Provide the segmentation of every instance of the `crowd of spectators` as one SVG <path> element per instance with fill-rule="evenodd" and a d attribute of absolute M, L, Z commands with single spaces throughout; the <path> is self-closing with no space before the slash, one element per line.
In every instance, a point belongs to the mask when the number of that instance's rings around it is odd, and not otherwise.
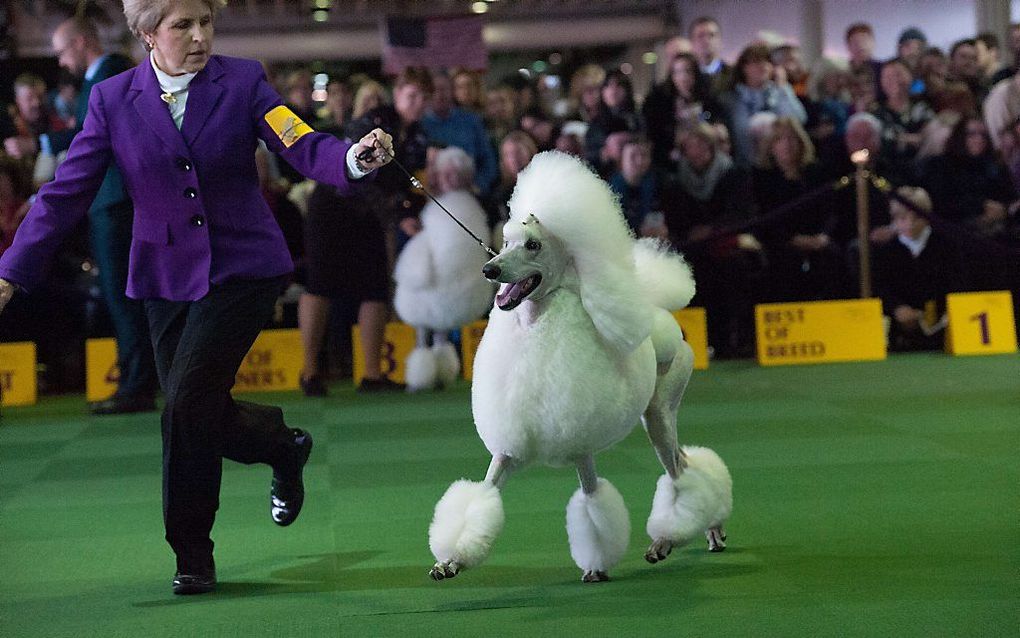
<path fill-rule="evenodd" d="M 1017 289 L 1020 236 L 1020 25 L 1012 25 L 1007 43 L 988 33 L 958 40 L 947 51 L 930 45 L 919 28 L 904 28 L 892 60 L 876 60 L 874 31 L 867 23 L 850 24 L 845 33 L 846 58 L 822 58 L 808 68 L 796 43 L 750 41 L 732 63 L 722 59 L 723 25 L 705 16 L 663 46 L 666 78 L 638 96 L 625 70 L 588 64 L 575 69 L 558 94 L 544 77 L 495 77 L 460 68 L 437 73 L 413 68 L 388 81 L 367 77 L 332 78 L 317 102 L 313 75 L 304 69 L 274 75 L 281 94 L 295 112 L 317 128 L 353 138 L 378 125 L 393 134 L 398 161 L 425 180 L 434 148 L 461 147 L 474 162 L 474 191 L 486 207 L 496 243 L 516 177 L 536 153 L 554 148 L 581 157 L 612 185 L 634 234 L 661 238 L 686 253 L 696 272 L 699 304 L 707 307 L 710 345 L 717 356 L 749 356 L 753 350 L 753 305 L 760 302 L 846 298 L 858 294 L 856 203 L 853 188 L 839 188 L 839 178 L 854 172 L 850 154 L 867 148 L 869 169 L 887 189 L 871 192 L 870 215 L 875 282 L 893 326 L 890 343 L 893 348 L 930 347 L 933 341 L 902 336 L 913 325 L 935 326 L 945 293 L 956 290 Z M 278 217 L 299 268 L 296 283 L 307 286 L 299 304 L 302 321 L 313 326 L 307 379 L 318 393 L 319 362 L 316 358 L 330 304 L 347 323 L 360 321 L 377 340 L 387 316 L 389 271 L 403 244 L 420 229 L 417 217 L 426 200 L 394 166 L 385 169 L 368 194 L 350 200 L 301 179 L 287 164 L 262 150 L 260 163 L 265 195 Z M 13 80 L 14 101 L 0 113 L 0 253 L 9 243 L 35 188 L 50 179 L 61 158 L 40 142 L 40 134 L 75 128 L 74 82 L 64 77 L 52 87 L 27 72 Z M 93 316 L 79 307 L 89 297 L 65 292 L 58 302 L 68 306 L 65 316 Z M 80 241 L 67 249 L 88 269 L 88 247 Z"/>

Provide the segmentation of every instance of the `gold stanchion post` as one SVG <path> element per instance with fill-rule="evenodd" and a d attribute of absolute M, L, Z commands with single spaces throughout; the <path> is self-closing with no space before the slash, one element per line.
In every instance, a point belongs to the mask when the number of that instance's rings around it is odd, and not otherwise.
<path fill-rule="evenodd" d="M 866 165 L 869 158 L 869 151 L 865 148 L 851 154 L 851 160 L 856 168 L 855 178 L 856 188 L 856 198 L 857 224 L 859 251 L 860 298 L 868 298 L 872 297 L 870 259 L 870 241 L 868 189 Z"/>

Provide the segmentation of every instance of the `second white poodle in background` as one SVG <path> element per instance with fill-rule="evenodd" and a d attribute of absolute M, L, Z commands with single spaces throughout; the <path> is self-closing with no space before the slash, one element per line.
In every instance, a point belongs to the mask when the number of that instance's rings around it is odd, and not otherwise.
<path fill-rule="evenodd" d="M 460 480 L 451 485 L 437 505 L 430 529 L 430 547 L 437 561 L 430 574 L 439 581 L 484 561 L 505 520 L 500 492 L 512 472 L 531 463 L 575 466 L 581 486 L 567 504 L 566 523 L 571 553 L 586 583 L 608 580 L 608 571 L 621 559 L 629 543 L 630 520 L 622 497 L 610 482 L 596 475 L 594 455 L 626 437 L 640 419 L 666 473 L 657 482 L 647 529 L 652 541 L 644 557 L 651 563 L 664 559 L 672 549 L 704 533 L 713 552 L 724 549 L 722 527 L 731 510 L 731 478 L 722 460 L 708 448 L 677 446 L 676 413 L 693 369 L 693 354 L 670 310 L 685 307 L 694 294 L 694 279 L 683 258 L 651 240 L 635 241 L 607 184 L 579 161 L 561 152 L 539 153 L 520 175 L 512 197 L 502 252 L 484 266 L 485 276 L 502 283 L 476 356 L 472 389 L 472 409 L 477 431 L 493 458 L 483 482 Z"/>
<path fill-rule="evenodd" d="M 492 301 L 494 286 L 479 275 L 488 257 L 485 251 L 434 202 L 429 202 L 421 213 L 422 230 L 410 239 L 397 259 L 394 274 L 396 284 L 394 305 L 399 318 L 416 329 L 416 346 L 405 363 L 405 374 L 408 390 L 416 391 L 451 384 L 461 371 L 457 351 L 448 340 L 447 333 L 483 316 Z M 439 151 L 431 158 L 430 183 L 439 201 L 479 238 L 488 243 L 491 235 L 484 210 L 470 190 L 474 177 L 473 161 L 462 149 L 451 147 Z"/>

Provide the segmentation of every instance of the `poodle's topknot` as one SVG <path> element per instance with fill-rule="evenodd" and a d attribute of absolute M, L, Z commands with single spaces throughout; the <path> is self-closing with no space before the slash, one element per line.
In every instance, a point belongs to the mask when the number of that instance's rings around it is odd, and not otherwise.
<path fill-rule="evenodd" d="M 548 151 L 536 155 L 518 177 L 517 185 L 509 202 L 510 223 L 525 223 L 531 215 L 560 241 L 571 256 L 579 276 L 581 300 L 603 338 L 622 352 L 633 350 L 649 335 L 651 328 L 651 306 L 644 297 L 636 277 L 633 253 L 634 237 L 625 220 L 617 198 L 606 183 L 577 158 L 558 151 Z"/>

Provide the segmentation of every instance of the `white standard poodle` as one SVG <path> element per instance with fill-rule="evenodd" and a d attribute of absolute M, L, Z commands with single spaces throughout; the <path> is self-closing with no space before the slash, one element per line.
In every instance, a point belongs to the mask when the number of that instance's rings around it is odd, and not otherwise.
<path fill-rule="evenodd" d="M 492 283 L 478 276 L 488 257 L 484 249 L 466 233 L 434 202 L 430 202 L 421 213 L 422 230 L 408 241 L 397 260 L 394 273 L 395 287 L 394 305 L 399 318 L 416 329 L 416 346 L 405 363 L 405 379 L 409 391 L 425 390 L 452 383 L 460 373 L 460 364 L 456 350 L 446 337 L 448 332 L 483 316 L 492 303 L 494 288 Z M 487 244 L 491 234 L 484 211 L 470 189 L 474 176 L 473 161 L 461 148 L 451 147 L 439 151 L 432 159 L 430 174 L 438 201 L 449 210 L 454 211 L 462 223 Z"/>
<path fill-rule="evenodd" d="M 651 240 L 635 240 L 608 185 L 575 158 L 553 150 L 536 156 L 521 174 L 509 204 L 511 216 L 504 228 L 503 250 L 483 267 L 485 277 L 502 282 L 475 360 L 471 406 L 478 433 L 493 457 L 483 482 L 455 481 L 437 504 L 430 530 L 430 548 L 437 561 L 429 574 L 438 581 L 482 563 L 504 523 L 501 490 L 512 472 L 531 463 L 576 467 L 580 487 L 567 504 L 566 525 L 571 553 L 586 583 L 608 580 L 608 571 L 622 558 L 629 540 L 630 522 L 622 497 L 609 481 L 596 475 L 594 455 L 620 441 L 641 421 L 666 473 L 658 480 L 646 529 L 652 540 L 644 558 L 653 563 L 665 558 L 671 550 L 704 533 L 712 552 L 724 549 L 723 525 L 731 512 L 731 477 L 722 460 L 708 448 L 677 446 L 676 413 L 693 368 L 693 355 L 670 311 L 686 306 L 695 292 L 692 274 L 682 257 Z"/>

